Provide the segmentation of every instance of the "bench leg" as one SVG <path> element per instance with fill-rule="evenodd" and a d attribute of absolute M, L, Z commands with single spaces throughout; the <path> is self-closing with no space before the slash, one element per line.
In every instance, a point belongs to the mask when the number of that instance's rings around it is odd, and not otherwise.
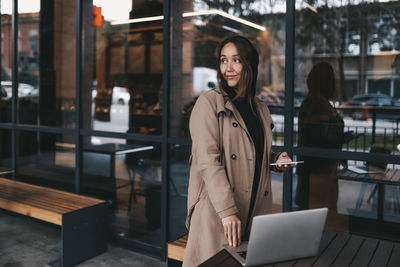
<path fill-rule="evenodd" d="M 182 267 L 182 262 L 172 259 L 168 258 L 167 265 L 169 267 Z"/>
<path fill-rule="evenodd" d="M 63 215 L 62 220 L 62 254 L 61 258 L 62 266 L 65 267 L 73 266 L 81 262 L 105 252 L 107 249 L 107 219 L 106 214 L 107 210 L 106 203 L 102 203 L 97 205 L 88 207 L 68 213 Z"/>

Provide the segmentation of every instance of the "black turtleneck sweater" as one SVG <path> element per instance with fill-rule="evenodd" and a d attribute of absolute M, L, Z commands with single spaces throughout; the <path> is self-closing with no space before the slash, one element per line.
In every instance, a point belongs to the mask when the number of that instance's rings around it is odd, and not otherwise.
<path fill-rule="evenodd" d="M 264 145 L 264 131 L 259 115 L 255 109 L 256 114 L 253 113 L 250 104 L 246 98 L 238 98 L 232 102 L 239 112 L 244 122 L 252 140 L 255 148 L 256 153 L 255 166 L 255 170 L 253 180 L 252 190 L 249 211 L 246 224 L 246 229 L 250 220 L 252 212 L 254 208 L 255 201 L 260 179 L 263 155 Z M 224 89 L 227 93 L 232 100 L 237 94 L 234 89 L 224 85 Z M 255 107 L 255 103 L 253 103 L 253 107 Z"/>

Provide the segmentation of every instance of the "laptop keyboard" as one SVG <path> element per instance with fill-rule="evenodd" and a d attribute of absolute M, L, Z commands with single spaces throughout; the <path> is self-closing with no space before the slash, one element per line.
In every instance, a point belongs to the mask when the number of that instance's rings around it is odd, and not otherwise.
<path fill-rule="evenodd" d="M 239 255 L 245 259 L 246 259 L 247 253 L 247 251 L 240 251 L 236 253 L 240 254 Z"/>

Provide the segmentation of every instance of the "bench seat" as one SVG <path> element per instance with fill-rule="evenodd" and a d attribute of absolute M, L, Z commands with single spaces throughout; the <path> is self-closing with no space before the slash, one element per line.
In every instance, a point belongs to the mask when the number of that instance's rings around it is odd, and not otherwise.
<path fill-rule="evenodd" d="M 76 264 L 106 251 L 107 247 L 107 233 L 106 202 L 102 200 L 35 185 L 25 183 L 3 178 L 0 178 L 0 208 L 54 224 L 61 226 L 62 251 L 61 260 L 61 266 L 72 266 Z"/>

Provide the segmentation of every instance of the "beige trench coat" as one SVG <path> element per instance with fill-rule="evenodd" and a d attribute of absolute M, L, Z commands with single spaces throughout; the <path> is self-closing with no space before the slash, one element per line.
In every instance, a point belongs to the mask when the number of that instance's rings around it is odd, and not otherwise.
<path fill-rule="evenodd" d="M 190 121 L 190 130 L 192 141 L 192 150 L 190 176 L 188 192 L 188 214 L 186 225 L 189 231 L 189 235 L 184 258 L 183 267 L 197 266 L 221 250 L 224 244 L 228 243 L 223 230 L 221 219 L 230 215 L 236 214 L 242 223 L 242 234 L 250 230 L 244 229 L 247 219 L 249 209 L 255 166 L 255 148 L 242 118 L 225 92 L 218 88 L 200 95 L 192 111 Z M 272 204 L 270 169 L 268 162 L 275 162 L 279 154 L 271 151 L 272 135 L 272 119 L 265 103 L 256 98 L 256 107 L 264 128 L 264 155 L 260 181 L 252 216 L 270 213 Z M 222 154 L 222 163 L 220 159 Z"/>

